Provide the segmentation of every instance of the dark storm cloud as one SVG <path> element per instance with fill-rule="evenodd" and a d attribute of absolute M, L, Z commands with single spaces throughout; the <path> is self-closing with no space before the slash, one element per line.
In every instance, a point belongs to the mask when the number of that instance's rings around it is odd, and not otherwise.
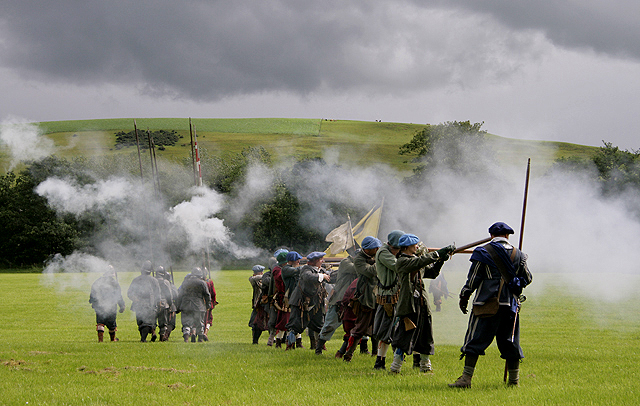
<path fill-rule="evenodd" d="M 530 29 L 543 31 L 549 40 L 561 46 L 580 49 L 585 48 L 616 57 L 628 57 L 640 60 L 640 43 L 637 39 L 640 35 L 640 2 L 633 0 L 616 0 L 612 1 L 594 0 L 569 1 L 565 0 L 547 0 L 529 1 L 507 0 L 442 0 L 438 3 L 444 7 L 460 7 L 474 12 L 487 13 L 514 30 Z"/>
<path fill-rule="evenodd" d="M 339 1 L 307 2 L 291 1 L 79 1 L 69 0 L 52 2 L 31 0 L 11 2 L 5 0 L 0 11 L 0 64 L 21 73 L 24 78 L 50 82 L 96 85 L 106 83 L 129 84 L 146 93 L 201 100 L 216 100 L 229 96 L 274 91 L 292 92 L 303 95 L 316 90 L 383 92 L 407 92 L 445 86 L 452 83 L 464 86 L 483 80 L 501 77 L 515 71 L 524 60 L 536 57 L 538 43 L 528 35 L 510 34 L 488 19 L 447 9 L 429 9 L 406 2 L 362 1 L 343 2 Z"/>

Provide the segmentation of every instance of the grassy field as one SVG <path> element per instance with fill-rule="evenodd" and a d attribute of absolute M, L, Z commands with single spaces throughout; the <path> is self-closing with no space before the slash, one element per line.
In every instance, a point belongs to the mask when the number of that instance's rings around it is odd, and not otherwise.
<path fill-rule="evenodd" d="M 289 161 L 302 157 L 333 156 L 341 163 L 360 165 L 384 163 L 402 172 L 409 172 L 414 165 L 406 162 L 408 157 L 398 155 L 398 148 L 410 140 L 417 131 L 425 126 L 421 124 L 369 122 L 341 120 L 256 118 L 252 119 L 213 119 L 195 118 L 191 119 L 197 130 L 199 145 L 209 154 L 215 155 L 234 154 L 249 146 L 264 146 L 276 161 Z M 115 150 L 115 133 L 119 131 L 132 131 L 134 119 L 104 119 L 100 120 L 86 120 L 43 122 L 38 124 L 44 134 L 54 141 L 57 155 L 69 158 L 77 156 L 98 156 L 114 154 L 135 154 L 135 147 Z M 498 153 L 499 159 L 505 163 L 520 163 L 531 157 L 535 165 L 534 171 L 543 172 L 556 158 L 569 156 L 590 157 L 598 148 L 565 143 L 521 140 L 489 135 L 486 142 Z M 136 119 L 139 130 L 175 130 L 183 137 L 177 145 L 157 152 L 158 156 L 171 161 L 178 161 L 190 155 L 188 118 L 168 118 L 146 119 Z M 10 159 L 5 147 L 0 146 L 0 169 L 6 170 Z"/>
<path fill-rule="evenodd" d="M 97 343 L 94 314 L 88 302 L 90 285 L 99 276 L 94 274 L 0 274 L 2 293 L 0 328 L 0 405 L 57 405 L 78 404 L 97 405 L 168 404 L 201 405 L 207 404 L 324 405 L 399 404 L 520 405 L 635 405 L 640 395 L 637 382 L 640 377 L 640 300 L 637 296 L 612 303 L 597 303 L 566 292 L 570 291 L 555 274 L 534 274 L 534 284 L 525 292 L 528 297 L 522 315 L 522 343 L 526 357 L 521 366 L 521 387 L 508 389 L 502 382 L 503 363 L 494 344 L 479 361 L 471 390 L 453 390 L 446 386 L 460 375 L 463 363 L 457 359 L 468 319 L 458 311 L 456 298 L 445 301 L 442 312 L 433 314 L 437 353 L 432 358 L 435 374 L 424 375 L 406 365 L 399 376 L 372 370 L 374 358 L 357 353 L 350 364 L 332 358 L 340 343 L 338 334 L 328 344 L 327 355 L 317 356 L 307 348 L 290 352 L 267 347 L 264 335 L 257 346 L 251 344 L 251 334 L 248 326 L 250 291 L 248 279 L 251 271 L 218 271 L 213 274 L 220 304 L 215 310 L 211 341 L 207 343 L 185 344 L 176 333 L 169 342 L 139 343 L 133 313 L 128 310 L 118 316 L 120 342 Z M 464 281 L 466 259 L 450 264 L 446 271 L 450 289 L 455 292 Z M 120 282 L 124 293 L 136 273 L 120 273 Z M 638 277 L 630 276 L 629 282 L 638 286 Z M 185 273 L 176 273 L 176 280 L 180 284 Z"/>

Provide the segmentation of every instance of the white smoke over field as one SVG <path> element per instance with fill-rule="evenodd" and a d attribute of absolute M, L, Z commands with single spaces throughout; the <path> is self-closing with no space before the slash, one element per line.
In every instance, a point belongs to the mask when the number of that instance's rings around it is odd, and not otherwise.
<path fill-rule="evenodd" d="M 402 175 L 387 166 L 376 164 L 366 167 L 359 167 L 346 164 L 332 165 L 315 161 L 307 164 L 306 170 L 290 175 L 297 180 L 294 187 L 296 195 L 308 209 L 303 215 L 303 224 L 325 233 L 347 220 L 332 211 L 332 204 L 341 203 L 366 211 L 385 199 L 379 236 L 384 241 L 389 230 L 398 229 L 417 234 L 429 247 L 440 247 L 454 242 L 459 246 L 488 237 L 488 226 L 497 221 L 505 221 L 517 232 L 511 238 L 513 244 L 518 246 L 527 163 L 525 157 L 521 165 L 510 167 L 499 165 L 483 150 L 462 154 L 463 166 L 474 169 L 463 174 L 439 167 L 414 188 L 402 182 Z M 545 290 L 545 281 L 552 282 L 595 301 L 624 301 L 639 288 L 640 272 L 640 252 L 634 243 L 640 240 L 640 224 L 636 212 L 640 195 L 631 192 L 619 197 L 602 197 L 599 184 L 587 174 L 572 174 L 555 171 L 548 175 L 531 177 L 522 250 L 529 255 L 529 266 L 534 275 L 534 283 L 528 288 L 529 294 Z M 447 267 L 466 272 L 469 265 L 467 254 L 458 254 Z M 531 163 L 534 174 L 547 172 L 535 166 L 539 164 L 535 160 Z M 335 150 L 331 150 L 331 161 L 340 162 Z M 461 287 L 451 286 L 451 291 L 455 292 Z M 537 279 L 535 274 L 545 274 Z"/>
<path fill-rule="evenodd" d="M 72 180 L 53 177 L 46 180 L 36 187 L 36 193 L 46 198 L 51 206 L 62 214 L 71 214 L 80 220 L 87 218 L 100 220 L 102 227 L 93 237 L 93 244 L 97 252 L 88 257 L 84 254 L 76 253 L 66 258 L 57 258 L 49 264 L 44 272 L 99 272 L 102 268 L 101 260 L 112 264 L 118 269 L 137 270 L 145 260 L 150 260 L 156 265 L 170 266 L 174 257 L 181 258 L 187 268 L 200 263 L 206 250 L 223 250 L 238 258 L 257 255 L 261 252 L 255 248 L 240 246 L 233 241 L 233 236 L 221 219 L 216 216 L 225 205 L 223 196 L 205 187 L 193 188 L 188 199 L 172 207 L 165 207 L 162 198 L 147 184 L 141 184 L 139 179 L 116 177 L 82 185 Z M 86 259 L 95 255 L 101 259 L 93 262 Z M 90 266 L 96 263 L 100 266 Z"/>
<path fill-rule="evenodd" d="M 4 120 L 0 124 L 0 145 L 7 146 L 10 157 L 10 165 L 8 171 L 12 170 L 20 162 L 39 159 L 51 155 L 54 151 L 54 144 L 52 140 L 44 136 L 38 126 L 23 119 L 12 117 Z"/>
<path fill-rule="evenodd" d="M 314 160 L 272 168 L 257 164 L 248 168 L 246 177 L 235 194 L 223 196 L 205 187 L 192 189 L 183 201 L 170 206 L 154 193 L 152 187 L 126 177 L 114 177 L 86 185 L 80 185 L 68 179 L 51 178 L 39 185 L 37 191 L 58 211 L 81 219 L 86 216 L 98 216 L 104 225 L 95 238 L 93 256 L 134 271 L 144 260 L 155 257 L 157 264 L 164 264 L 177 255 L 186 263 L 202 256 L 207 246 L 236 258 L 256 257 L 261 252 L 238 238 L 237 233 L 250 236 L 250 230 L 229 230 L 221 218 L 222 212 L 239 225 L 243 216 L 255 216 L 261 205 L 270 198 L 277 182 L 284 182 L 303 205 L 302 224 L 324 234 L 346 221 L 344 211 L 335 210 L 337 206 L 353 208 L 364 214 L 375 205 L 384 202 L 379 238 L 385 241 L 388 231 L 399 229 L 416 234 L 430 247 L 441 247 L 455 242 L 458 246 L 488 237 L 488 226 L 497 221 L 504 221 L 517 230 L 511 241 L 517 246 L 520 229 L 527 159 L 517 166 L 498 165 L 489 152 L 481 149 L 473 151 L 462 150 L 458 166 L 468 169 L 455 171 L 441 165 L 419 182 L 410 185 L 403 181 L 407 174 L 377 163 L 366 166 L 356 166 L 336 148 L 330 148 L 325 161 Z M 557 283 L 577 294 L 599 301 L 623 301 L 638 289 L 640 253 L 633 244 L 640 239 L 640 222 L 637 217 L 639 196 L 632 192 L 616 197 L 602 198 L 599 185 L 592 176 L 556 172 L 531 178 L 523 248 L 528 255 L 535 282 L 527 289 L 529 295 L 543 291 L 548 283 Z M 101 266 L 68 258 L 67 262 L 50 269 L 95 269 L 97 273 Z M 460 253 L 446 266 L 464 273 L 468 268 L 468 256 Z M 533 174 L 546 172 L 535 159 L 531 164 Z M 450 286 L 454 294 L 460 286 Z M 317 246 L 315 250 L 324 250 L 327 246 Z"/>

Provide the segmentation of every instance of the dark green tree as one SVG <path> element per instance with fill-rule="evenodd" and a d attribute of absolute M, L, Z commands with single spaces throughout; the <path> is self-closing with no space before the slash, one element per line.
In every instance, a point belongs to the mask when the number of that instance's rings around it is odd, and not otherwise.
<path fill-rule="evenodd" d="M 295 247 L 306 250 L 316 247 L 319 241 L 322 242 L 323 236 L 318 232 L 300 225 L 300 218 L 303 208 L 296 196 L 292 194 L 284 183 L 280 183 L 275 186 L 275 192 L 274 197 L 270 202 L 263 204 L 260 208 L 260 214 L 258 222 L 254 225 L 253 238 L 253 243 L 260 248 L 271 250 L 275 247 L 282 246 Z"/>
<path fill-rule="evenodd" d="M 613 146 L 612 143 L 603 141 L 604 146 L 599 149 L 593 160 L 598 172 L 599 181 L 602 183 L 603 193 L 607 195 L 619 193 L 629 188 L 640 190 L 640 151 L 620 150 L 617 146 Z"/>
<path fill-rule="evenodd" d="M 399 148 L 399 153 L 413 158 L 409 161 L 420 164 L 414 170 L 414 175 L 418 176 L 439 169 L 451 170 L 458 173 L 476 172 L 481 168 L 477 167 L 485 160 L 479 159 L 481 154 L 488 154 L 487 150 L 483 148 L 486 131 L 480 129 L 484 123 L 476 123 L 472 124 L 468 121 L 460 122 L 455 121 L 432 125 L 426 125 L 423 129 L 416 132 L 411 140 Z"/>
<path fill-rule="evenodd" d="M 37 184 L 32 176 L 27 170 L 18 175 L 12 172 L 0 177 L 0 253 L 0 262 L 4 266 L 14 267 L 41 264 L 52 254 L 60 253 L 64 255 L 70 254 L 76 247 L 78 236 L 76 225 L 72 219 L 62 219 L 48 206 L 46 199 L 36 194 L 33 190 Z"/>
<path fill-rule="evenodd" d="M 207 151 L 201 148 L 201 159 L 203 171 L 203 179 L 204 183 L 221 193 L 228 194 L 232 192 L 244 181 L 248 167 L 254 163 L 260 163 L 269 166 L 271 165 L 271 157 L 264 147 L 260 146 L 253 146 L 251 147 L 246 147 L 239 153 L 220 156 L 210 156 Z M 191 166 L 191 160 L 189 159 L 187 166 Z"/>

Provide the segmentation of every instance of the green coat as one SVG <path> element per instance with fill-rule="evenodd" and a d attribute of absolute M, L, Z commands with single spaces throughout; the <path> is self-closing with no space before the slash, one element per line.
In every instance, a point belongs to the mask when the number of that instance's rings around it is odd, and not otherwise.
<path fill-rule="evenodd" d="M 368 259 L 371 262 L 375 260 L 361 250 L 355 255 L 353 263 L 358 277 L 358 281 L 356 287 L 356 297 L 362 306 L 372 309 L 374 309 L 376 305 L 375 295 L 377 283 L 378 281 L 375 263 L 371 264 L 367 263 Z"/>
<path fill-rule="evenodd" d="M 400 286 L 398 302 L 396 305 L 396 316 L 400 317 L 404 317 L 410 314 L 419 312 L 414 299 L 414 292 L 421 296 L 423 305 L 428 305 L 428 301 L 427 292 L 422 282 L 422 278 L 428 278 L 433 279 L 437 277 L 443 264 L 442 260 L 437 262 L 437 253 L 433 252 L 420 256 L 411 256 L 404 254 L 399 254 L 396 264 L 396 271 L 398 275 L 398 281 Z"/>
<path fill-rule="evenodd" d="M 396 256 L 392 254 L 388 244 L 384 244 L 377 252 L 375 257 L 376 261 L 376 267 L 377 277 L 379 281 L 378 290 L 377 294 L 381 296 L 390 296 L 395 295 L 399 288 L 397 281 L 396 266 Z"/>

